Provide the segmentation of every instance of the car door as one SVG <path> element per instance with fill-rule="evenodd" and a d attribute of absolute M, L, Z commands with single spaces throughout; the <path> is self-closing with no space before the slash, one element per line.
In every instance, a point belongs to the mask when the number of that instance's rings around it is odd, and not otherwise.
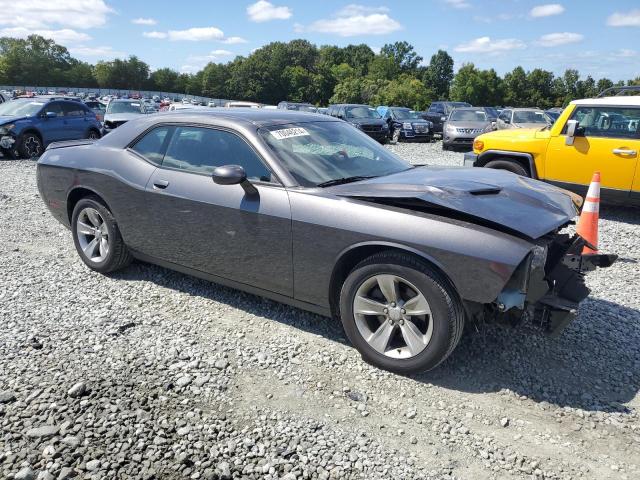
<path fill-rule="evenodd" d="M 576 106 L 569 119 L 578 121 L 583 134 L 574 137 L 573 145 L 567 145 L 566 138 L 567 124 L 551 136 L 548 146 L 544 171 L 545 179 L 562 184 L 579 192 L 585 193 L 595 171 L 601 172 L 601 185 L 603 198 L 622 200 L 629 196 L 635 173 L 638 167 L 638 159 L 640 152 L 640 108 L 597 106 Z"/>
<path fill-rule="evenodd" d="M 75 139 L 86 138 L 89 124 L 88 119 L 85 114 L 85 110 L 80 102 L 70 101 L 65 102 L 61 102 L 64 113 L 65 123 L 66 121 L 67 139 Z"/>
<path fill-rule="evenodd" d="M 177 125 L 163 141 L 164 152 L 160 167 L 153 173 L 147 188 L 147 195 L 145 227 L 149 235 L 149 241 L 145 248 L 149 254 L 160 259 L 248 285 L 254 286 L 288 296 L 293 294 L 291 236 L 291 217 L 288 193 L 245 139 L 232 131 L 197 126 Z M 241 185 L 218 185 L 213 182 L 211 174 L 215 167 L 230 164 L 243 166 L 258 195 L 247 195 Z"/>
<path fill-rule="evenodd" d="M 44 143 L 48 144 L 54 141 L 68 140 L 69 133 L 66 127 L 67 127 L 62 102 L 57 101 L 53 101 L 44 105 L 43 109 L 41 110 L 42 120 L 40 124 L 40 127 Z M 57 115 L 54 118 L 46 115 L 51 111 Z"/>

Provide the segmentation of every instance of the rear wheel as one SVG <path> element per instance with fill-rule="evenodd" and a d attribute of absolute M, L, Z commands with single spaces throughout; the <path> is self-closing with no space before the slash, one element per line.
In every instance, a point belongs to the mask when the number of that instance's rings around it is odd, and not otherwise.
<path fill-rule="evenodd" d="M 103 273 L 114 271 L 125 267 L 131 262 L 132 258 L 123 240 L 116 222 L 111 212 L 97 197 L 87 197 L 80 200 L 74 208 L 72 216 L 72 233 L 77 251 L 84 263 L 93 270 Z"/>
<path fill-rule="evenodd" d="M 100 138 L 101 137 L 99 132 L 96 130 L 93 129 L 89 131 L 88 134 L 87 138 L 91 140 L 96 140 Z"/>
<path fill-rule="evenodd" d="M 449 356 L 459 341 L 464 325 L 464 314 L 457 296 L 446 280 L 426 263 L 408 254 L 392 252 L 382 252 L 368 258 L 356 266 L 346 279 L 341 290 L 340 305 L 341 319 L 348 337 L 361 354 L 364 360 L 380 368 L 403 374 L 417 373 L 433 369 Z"/>
<path fill-rule="evenodd" d="M 499 169 L 503 169 L 509 171 L 518 175 L 528 177 L 530 176 L 527 170 L 518 162 L 514 160 L 503 158 L 493 160 L 489 161 L 485 166 L 487 168 Z"/>
<path fill-rule="evenodd" d="M 20 144 L 17 149 L 17 151 L 21 158 L 33 159 L 38 157 L 42 154 L 44 150 L 42 141 L 38 135 L 34 133 L 25 133 L 22 137 Z"/>

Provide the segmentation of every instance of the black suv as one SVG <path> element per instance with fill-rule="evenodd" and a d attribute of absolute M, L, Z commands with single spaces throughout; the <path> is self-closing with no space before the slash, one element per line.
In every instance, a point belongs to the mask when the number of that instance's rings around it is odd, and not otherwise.
<path fill-rule="evenodd" d="M 436 133 L 442 134 L 443 130 L 443 125 L 446 120 L 453 109 L 461 107 L 471 107 L 470 103 L 462 102 L 439 101 L 435 102 L 432 102 L 428 110 L 421 115 L 426 120 L 431 121 L 433 125 L 433 132 Z"/>
<path fill-rule="evenodd" d="M 339 104 L 329 106 L 327 114 L 331 116 L 345 120 L 371 137 L 381 143 L 386 143 L 389 138 L 389 127 L 387 123 L 378 113 L 374 108 L 368 105 L 356 104 Z"/>

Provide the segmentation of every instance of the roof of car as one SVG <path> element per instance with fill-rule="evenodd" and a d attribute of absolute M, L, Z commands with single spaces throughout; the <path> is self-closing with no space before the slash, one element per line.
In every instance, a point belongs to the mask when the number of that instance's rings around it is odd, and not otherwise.
<path fill-rule="evenodd" d="M 640 106 L 640 96 L 619 95 L 615 96 L 596 98 L 584 99 L 576 100 L 572 101 L 571 104 L 578 105 L 600 105 L 633 106 Z"/>
<path fill-rule="evenodd" d="M 180 120 L 184 121 L 213 119 L 218 118 L 246 123 L 251 123 L 257 126 L 262 126 L 300 122 L 319 121 L 337 121 L 332 118 L 322 114 L 310 113 L 292 110 L 260 109 L 216 109 L 205 108 L 201 109 L 184 109 L 179 111 L 165 112 L 158 113 L 163 117 L 163 121 L 169 120 Z"/>

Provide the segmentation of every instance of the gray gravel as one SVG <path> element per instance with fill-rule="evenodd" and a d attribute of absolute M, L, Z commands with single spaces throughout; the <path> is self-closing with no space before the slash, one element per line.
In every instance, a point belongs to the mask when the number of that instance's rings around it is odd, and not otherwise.
<path fill-rule="evenodd" d="M 70 233 L 50 217 L 37 194 L 33 161 L 0 161 L 0 479 L 223 479 L 234 478 L 259 479 L 496 479 L 500 478 L 565 479 L 640 479 L 640 424 L 638 417 L 640 378 L 640 254 L 640 210 L 603 207 L 601 226 L 601 248 L 622 255 L 621 262 L 588 278 L 594 294 L 583 304 L 578 320 L 557 340 L 533 335 L 525 328 L 513 331 L 491 328 L 466 333 L 456 351 L 439 370 L 408 379 L 369 367 L 347 343 L 339 325 L 331 320 L 150 265 L 136 263 L 121 273 L 105 276 L 90 272 L 75 254 Z M 415 163 L 461 165 L 462 153 L 443 152 L 440 143 L 388 146 Z"/>

